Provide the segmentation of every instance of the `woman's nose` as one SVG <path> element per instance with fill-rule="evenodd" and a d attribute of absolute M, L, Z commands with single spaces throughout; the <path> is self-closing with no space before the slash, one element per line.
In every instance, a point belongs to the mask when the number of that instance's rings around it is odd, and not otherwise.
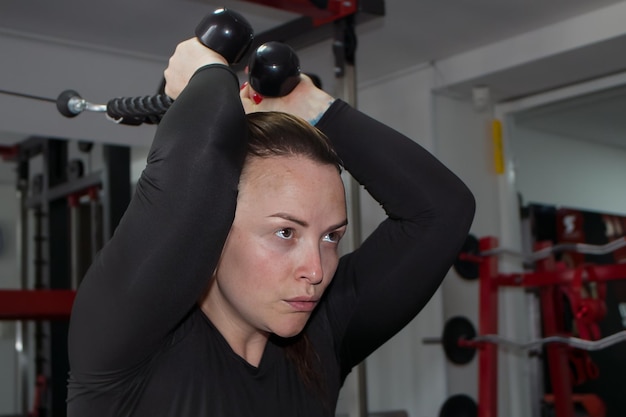
<path fill-rule="evenodd" d="M 323 272 L 321 255 L 319 247 L 311 245 L 307 249 L 303 255 L 303 259 L 301 260 L 300 277 L 308 280 L 312 285 L 316 285 L 322 282 L 324 273 Z"/>

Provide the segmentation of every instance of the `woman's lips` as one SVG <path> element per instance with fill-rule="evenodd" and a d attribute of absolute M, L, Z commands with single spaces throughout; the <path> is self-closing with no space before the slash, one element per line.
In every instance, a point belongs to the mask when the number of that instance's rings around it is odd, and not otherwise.
<path fill-rule="evenodd" d="M 318 302 L 318 299 L 307 297 L 298 297 L 294 298 L 285 300 L 285 302 L 291 306 L 294 310 L 302 312 L 311 312 L 316 306 Z"/>

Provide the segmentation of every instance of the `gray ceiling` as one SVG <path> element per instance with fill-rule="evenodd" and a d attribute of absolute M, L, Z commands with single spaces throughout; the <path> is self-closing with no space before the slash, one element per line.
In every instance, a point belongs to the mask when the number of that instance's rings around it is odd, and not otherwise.
<path fill-rule="evenodd" d="M 376 19 L 358 28 L 359 45 L 357 55 L 359 80 L 366 81 L 418 64 L 447 57 L 483 45 L 619 2 L 618 0 L 473 0 L 385 0 L 386 12 L 384 18 Z M 225 0 L 218 2 L 210 0 L 109 0 L 102 2 L 79 0 L 1 0 L 0 5 L 0 32 L 20 33 L 132 53 L 167 58 L 178 41 L 189 37 L 202 16 L 215 9 L 224 6 L 240 12 L 249 19 L 258 34 L 291 19 L 296 15 L 245 1 Z"/>
<path fill-rule="evenodd" d="M 552 104 L 538 107 L 516 114 L 515 119 L 516 123 L 526 128 L 548 133 L 563 137 L 603 144 L 626 149 L 626 86 L 588 94 Z"/>
<path fill-rule="evenodd" d="M 357 77 L 360 82 L 366 82 L 421 63 L 437 60 L 606 6 L 621 2 L 617 0 L 470 0 L 385 0 L 385 16 L 376 18 L 358 26 Z M 243 14 L 249 19 L 257 34 L 269 30 L 298 17 L 298 15 L 244 1 L 226 0 L 218 3 L 213 0 L 108 0 L 104 3 L 81 0 L 0 0 L 0 33 L 17 34 L 30 37 L 52 39 L 72 45 L 81 45 L 166 60 L 176 43 L 193 35 L 193 30 L 202 16 L 219 7 L 229 7 Z M 551 116 L 568 117 L 573 113 L 578 120 L 582 120 L 581 107 L 570 107 L 559 112 L 551 112 Z M 600 107 L 604 116 L 613 115 L 612 106 L 596 99 L 593 104 Z M 624 117 L 612 116 L 613 122 L 623 122 Z M 543 116 L 544 124 L 549 124 Z"/>

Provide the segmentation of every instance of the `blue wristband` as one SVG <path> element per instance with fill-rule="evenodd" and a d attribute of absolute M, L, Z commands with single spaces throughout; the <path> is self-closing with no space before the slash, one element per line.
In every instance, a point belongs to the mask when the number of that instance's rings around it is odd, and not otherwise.
<path fill-rule="evenodd" d="M 335 100 L 333 99 L 328 102 L 328 107 L 323 111 L 318 114 L 314 119 L 310 120 L 309 121 L 310 124 L 314 126 L 318 123 L 328 109 L 333 103 Z"/>

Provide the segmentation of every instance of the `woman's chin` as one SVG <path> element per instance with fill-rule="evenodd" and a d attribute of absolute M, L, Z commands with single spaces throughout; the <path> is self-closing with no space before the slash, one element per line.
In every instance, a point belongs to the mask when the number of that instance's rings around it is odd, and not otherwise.
<path fill-rule="evenodd" d="M 301 333 L 304 328 L 306 324 L 306 321 L 299 322 L 285 323 L 272 329 L 274 334 L 282 338 L 290 338 L 296 336 Z"/>

